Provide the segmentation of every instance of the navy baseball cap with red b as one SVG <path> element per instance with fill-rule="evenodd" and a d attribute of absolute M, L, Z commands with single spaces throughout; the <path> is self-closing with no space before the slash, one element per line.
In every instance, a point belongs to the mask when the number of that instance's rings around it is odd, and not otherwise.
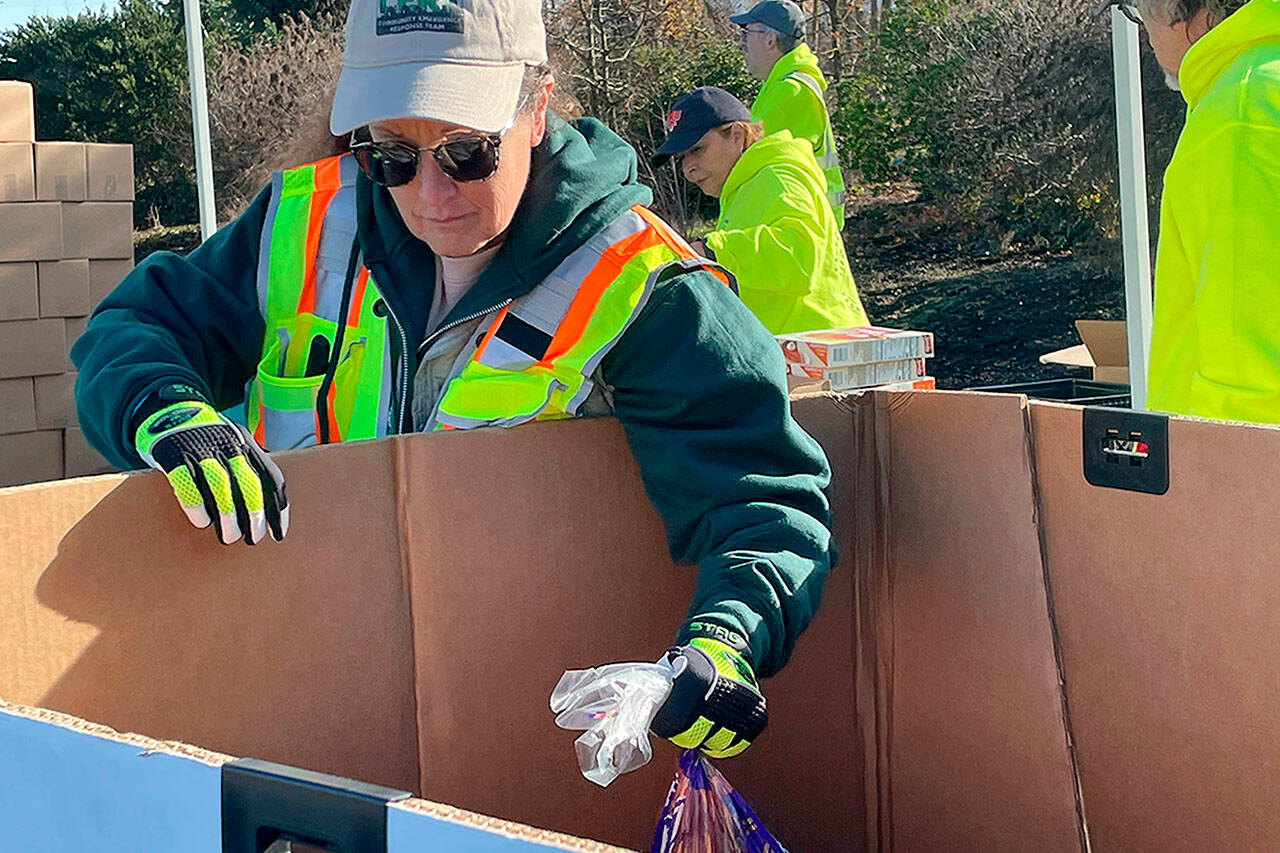
<path fill-rule="evenodd" d="M 682 154 L 698 142 L 707 131 L 730 122 L 751 120 L 748 108 L 732 94 L 718 87 L 704 86 L 695 89 L 679 97 L 673 104 L 664 121 L 667 137 L 651 159 L 652 165 L 659 166 L 672 156 Z"/>

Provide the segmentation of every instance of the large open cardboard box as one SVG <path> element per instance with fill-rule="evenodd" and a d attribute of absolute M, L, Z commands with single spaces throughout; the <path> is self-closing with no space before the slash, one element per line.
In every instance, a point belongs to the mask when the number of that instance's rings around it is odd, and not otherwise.
<path fill-rule="evenodd" d="M 295 521 L 285 543 L 225 549 L 185 524 L 161 475 L 111 476 L 0 490 L 0 697 L 16 704 L 0 707 L 0 849 L 219 850 L 227 757 L 252 756 L 406 790 L 423 798 L 385 806 L 388 850 L 604 849 L 554 832 L 645 848 L 675 761 L 661 745 L 651 765 L 600 790 L 577 774 L 569 733 L 554 728 L 546 697 L 563 669 L 659 654 L 684 611 L 694 571 L 673 566 L 618 424 L 607 419 L 361 443 L 282 455 Z M 1280 531 L 1275 522 L 1280 430 L 1186 420 L 1168 422 L 1169 489 L 1162 496 L 1091 486 L 1083 477 L 1082 410 L 1005 395 L 876 392 L 855 398 L 813 397 L 795 402 L 796 415 L 828 451 L 841 564 L 831 573 L 821 611 L 783 674 L 767 683 L 771 728 L 724 772 L 793 851 L 886 850 L 1274 849 L 1279 846 L 1280 708 Z"/>

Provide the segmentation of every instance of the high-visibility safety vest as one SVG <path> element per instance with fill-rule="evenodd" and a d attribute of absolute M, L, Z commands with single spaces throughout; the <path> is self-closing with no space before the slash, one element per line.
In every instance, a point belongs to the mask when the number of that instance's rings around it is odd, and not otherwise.
<path fill-rule="evenodd" d="M 263 448 L 273 451 L 344 440 L 370 438 L 400 431 L 410 388 L 408 342 L 362 261 L 356 240 L 355 187 L 358 165 L 348 154 L 274 174 L 271 201 L 264 223 L 257 275 L 259 307 L 266 324 L 261 358 L 247 391 L 246 415 L 249 428 Z M 445 384 L 430 423 L 436 429 L 512 426 L 535 420 L 573 417 L 593 390 L 593 372 L 639 314 L 659 280 L 692 269 L 705 268 L 730 285 L 729 275 L 694 253 L 687 243 L 649 210 L 635 205 L 573 252 L 527 295 L 490 308 L 486 331 Z"/>
<path fill-rule="evenodd" d="M 826 179 L 828 190 L 827 199 L 832 208 L 840 213 L 837 221 L 843 225 L 843 217 L 845 190 L 837 149 L 829 116 L 826 120 L 821 146 L 814 151 L 815 157 Z M 823 92 L 818 83 L 809 74 L 796 70 L 785 75 L 784 79 L 792 79 L 809 88 L 816 96 L 820 102 L 824 102 Z"/>

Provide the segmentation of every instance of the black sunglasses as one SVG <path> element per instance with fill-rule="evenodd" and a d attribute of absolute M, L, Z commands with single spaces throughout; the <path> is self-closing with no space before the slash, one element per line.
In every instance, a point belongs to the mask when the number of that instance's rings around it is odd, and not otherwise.
<path fill-rule="evenodd" d="M 421 151 L 429 151 L 443 173 L 454 181 L 465 182 L 483 180 L 493 175 L 499 163 L 499 147 L 503 133 L 487 133 L 449 139 L 433 147 L 421 149 L 405 143 L 390 141 L 356 140 L 353 133 L 351 149 L 363 171 L 374 183 L 387 187 L 396 187 L 409 183 L 418 171 Z"/>

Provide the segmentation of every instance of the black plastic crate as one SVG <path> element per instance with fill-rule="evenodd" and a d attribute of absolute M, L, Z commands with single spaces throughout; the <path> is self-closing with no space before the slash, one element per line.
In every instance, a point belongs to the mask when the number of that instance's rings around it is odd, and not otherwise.
<path fill-rule="evenodd" d="M 972 391 L 1025 394 L 1028 398 L 1083 405 L 1127 408 L 1131 407 L 1131 394 L 1128 384 L 1115 384 L 1075 378 L 1060 378 L 1004 385 L 975 387 L 966 389 Z"/>

